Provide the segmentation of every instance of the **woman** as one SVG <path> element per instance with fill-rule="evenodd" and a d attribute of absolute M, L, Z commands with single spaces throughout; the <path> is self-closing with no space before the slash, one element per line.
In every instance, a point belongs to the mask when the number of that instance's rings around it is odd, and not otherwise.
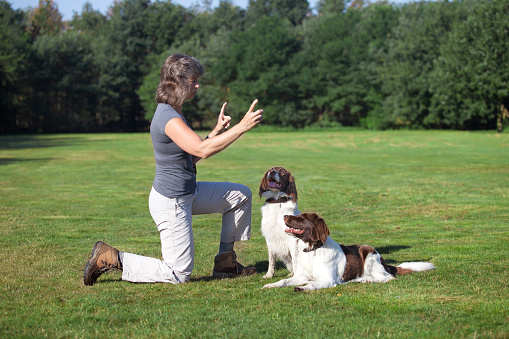
<path fill-rule="evenodd" d="M 192 214 L 223 213 L 219 251 L 214 260 L 213 277 L 220 278 L 254 274 L 255 268 L 247 268 L 238 263 L 233 249 L 235 241 L 250 239 L 251 215 L 251 191 L 245 185 L 230 183 L 196 182 L 195 164 L 202 158 L 207 158 L 223 150 L 261 121 L 263 110 L 254 110 L 258 100 L 254 100 L 245 116 L 237 125 L 226 131 L 230 124 L 231 117 L 224 115 L 226 103 L 221 108 L 217 124 L 213 131 L 203 140 L 191 129 L 182 112 L 183 103 L 194 98 L 200 86 L 198 81 L 205 71 L 196 58 L 176 53 L 166 60 L 161 69 L 161 79 L 156 95 L 157 107 L 150 129 L 156 163 L 156 173 L 149 199 L 150 212 L 159 230 L 163 260 L 122 252 L 100 241 L 94 247 L 91 258 L 85 267 L 84 276 L 84 285 L 93 285 L 101 274 L 110 270 L 122 271 L 122 280 L 144 283 L 153 282 L 184 283 L 189 281 L 194 265 L 194 246 L 192 226 Z"/>

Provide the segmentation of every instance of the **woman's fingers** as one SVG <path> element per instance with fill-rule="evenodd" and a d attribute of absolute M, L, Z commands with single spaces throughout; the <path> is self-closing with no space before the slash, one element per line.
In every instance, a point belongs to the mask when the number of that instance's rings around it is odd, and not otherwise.
<path fill-rule="evenodd" d="M 261 121 L 263 117 L 263 109 L 260 109 L 254 112 L 253 113 L 253 114 L 256 118 L 256 120 L 260 120 Z"/>
<path fill-rule="evenodd" d="M 219 119 L 223 120 L 222 119 L 224 116 L 225 106 L 226 108 L 227 102 L 224 102 L 220 111 L 219 118 Z"/>
<path fill-rule="evenodd" d="M 252 103 L 248 111 L 250 113 L 252 113 L 255 107 L 258 102 L 258 99 L 255 99 Z"/>

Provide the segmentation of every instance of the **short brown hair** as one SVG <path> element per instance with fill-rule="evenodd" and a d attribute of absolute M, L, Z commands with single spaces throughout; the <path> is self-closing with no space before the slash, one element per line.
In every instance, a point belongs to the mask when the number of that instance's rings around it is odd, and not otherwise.
<path fill-rule="evenodd" d="M 185 101 L 190 90 L 191 85 L 188 80 L 198 78 L 204 74 L 204 68 L 196 58 L 179 53 L 174 53 L 167 58 L 161 67 L 160 78 L 160 82 L 156 92 L 156 102 L 165 104 L 181 106 Z"/>

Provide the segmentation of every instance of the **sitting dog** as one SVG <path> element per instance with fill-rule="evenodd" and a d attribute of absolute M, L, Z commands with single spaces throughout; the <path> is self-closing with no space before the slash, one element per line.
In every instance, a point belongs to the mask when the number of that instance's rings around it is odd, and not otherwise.
<path fill-rule="evenodd" d="M 286 227 L 284 219 L 284 215 L 296 215 L 300 214 L 297 204 L 298 196 L 294 177 L 285 169 L 281 167 L 273 167 L 266 172 L 263 177 L 260 184 L 259 193 L 260 198 L 266 198 L 265 203 L 261 209 L 262 216 L 261 227 L 261 231 L 266 240 L 268 250 L 269 262 L 268 271 L 262 278 L 271 278 L 274 274 L 277 259 L 282 260 L 292 275 L 294 271 L 293 258 L 297 249 L 297 238 L 288 236 L 285 232 Z"/>
<path fill-rule="evenodd" d="M 324 220 L 314 213 L 305 213 L 297 216 L 285 215 L 286 232 L 299 240 L 294 277 L 273 283 L 264 285 L 263 288 L 294 286 L 294 291 L 312 290 L 332 287 L 349 282 L 387 282 L 399 275 L 415 272 L 430 270 L 435 268 L 434 264 L 423 262 L 414 262 L 404 263 L 396 267 L 386 264 L 383 258 L 373 247 L 356 245 L 350 246 L 339 245 L 329 236 L 330 232 Z"/>

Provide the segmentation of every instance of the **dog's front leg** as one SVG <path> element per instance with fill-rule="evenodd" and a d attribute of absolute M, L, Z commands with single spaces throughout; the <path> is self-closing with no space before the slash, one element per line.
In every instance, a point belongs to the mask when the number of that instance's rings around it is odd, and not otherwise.
<path fill-rule="evenodd" d="M 266 274 L 261 278 L 266 279 L 273 277 L 275 271 L 276 261 L 276 256 L 269 248 L 268 253 L 268 260 L 269 258 L 268 266 L 268 270 Z"/>
<path fill-rule="evenodd" d="M 294 276 L 297 268 L 298 248 L 298 244 L 297 239 L 293 244 L 289 246 L 289 248 L 291 259 L 291 269 L 289 266 L 288 268 L 290 271 L 289 277 Z"/>
<path fill-rule="evenodd" d="M 338 286 L 332 281 L 312 281 L 306 285 L 302 286 L 295 287 L 294 289 L 296 292 L 303 291 L 307 291 L 320 289 L 333 287 Z"/>
<path fill-rule="evenodd" d="M 273 283 L 267 284 L 262 287 L 262 289 L 269 288 L 285 287 L 290 286 L 295 286 L 304 284 L 309 282 L 309 281 L 306 277 L 300 276 L 295 276 L 290 278 L 281 280 L 275 283 Z"/>
<path fill-rule="evenodd" d="M 314 270 L 312 275 L 312 279 L 310 279 L 309 283 L 303 286 L 295 287 L 295 291 L 315 290 L 319 289 L 328 288 L 334 287 L 342 283 L 342 279 L 337 279 L 338 274 L 336 270 L 332 268 L 332 270 L 329 264 L 324 266 L 320 265 L 315 265 Z"/>

